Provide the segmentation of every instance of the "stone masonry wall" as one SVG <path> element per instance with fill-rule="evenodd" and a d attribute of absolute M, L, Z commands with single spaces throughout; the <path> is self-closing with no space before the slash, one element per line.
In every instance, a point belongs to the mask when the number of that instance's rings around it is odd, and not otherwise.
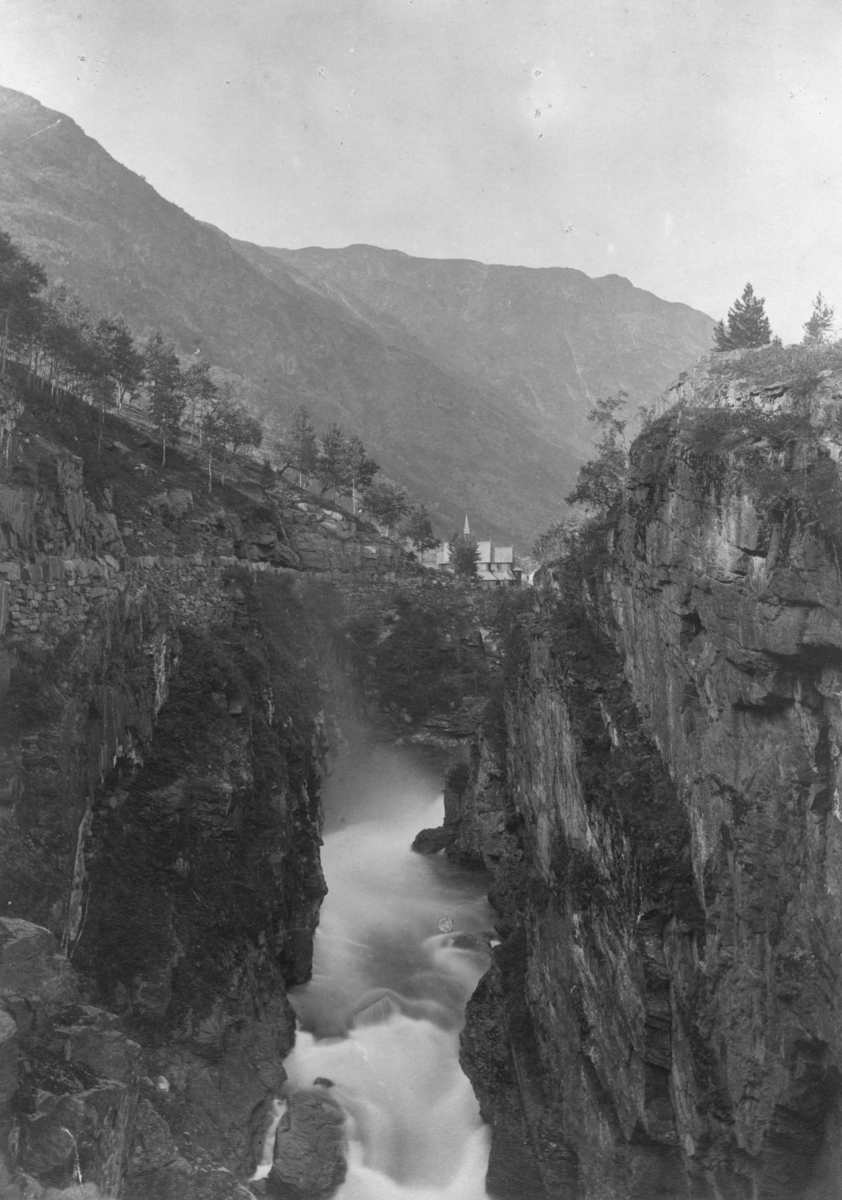
<path fill-rule="evenodd" d="M 333 582 L 348 599 L 374 602 L 394 587 L 397 577 L 392 560 L 378 545 L 364 546 L 358 563 L 350 562 L 346 569 L 303 571 L 229 556 L 211 558 L 198 554 L 183 556 L 126 556 L 119 560 L 110 555 L 86 559 L 65 559 L 41 554 L 39 562 L 0 561 L 0 635 L 38 633 L 49 641 L 85 624 L 96 605 L 117 597 L 129 587 L 143 587 L 152 582 L 178 620 L 200 623 L 204 627 L 228 620 L 231 614 L 232 597 L 223 582 L 232 569 L 296 578 L 306 577 L 319 582 Z M 412 578 L 406 582 L 421 586 L 425 580 Z"/>

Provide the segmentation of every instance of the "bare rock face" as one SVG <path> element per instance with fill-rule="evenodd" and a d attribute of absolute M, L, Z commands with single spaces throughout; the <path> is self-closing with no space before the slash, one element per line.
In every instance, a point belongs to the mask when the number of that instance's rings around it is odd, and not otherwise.
<path fill-rule="evenodd" d="M 411 847 L 413 851 L 423 854 L 434 854 L 444 849 L 454 857 L 466 862 L 480 861 L 479 857 L 464 853 L 464 832 L 461 827 L 462 821 L 462 800 L 470 778 L 470 769 L 466 763 L 460 762 L 449 768 L 445 775 L 444 794 L 444 821 L 443 826 L 421 830 L 415 838 Z"/>
<path fill-rule="evenodd" d="M 828 378 L 806 404 L 772 388 L 757 399 L 777 405 L 778 419 L 801 427 L 783 451 L 766 451 L 763 471 L 736 457 L 715 463 L 720 476 L 703 487 L 702 464 L 687 454 L 693 443 L 692 412 L 668 417 L 637 454 L 609 586 L 621 652 L 641 709 L 677 783 L 691 824 L 694 876 L 707 913 L 704 965 L 693 999 L 699 1036 L 719 1047 L 706 1068 L 719 1116 L 730 1129 L 713 1140 L 722 1159 L 770 1196 L 825 1196 L 841 1185 L 839 1100 L 842 1095 L 842 956 L 842 814 L 839 771 L 842 752 L 842 582 L 833 531 L 839 401 L 836 382 Z M 693 1079 L 674 1071 L 673 1094 L 690 1160 L 704 1163 L 709 1128 L 699 1074 Z M 810 507 L 819 480 L 825 490 L 818 508 Z M 747 398 L 732 384 L 732 405 Z M 785 494 L 769 499 L 770 480 Z M 797 475 L 799 489 L 786 486 Z"/>
<path fill-rule="evenodd" d="M 27 1016 L 32 1018 L 39 1007 L 52 1006 L 78 999 L 78 983 L 76 975 L 65 956 L 59 953 L 59 946 L 53 934 L 48 930 L 23 919 L 0 917 L 0 994 L 4 1002 L 24 1025 L 28 1024 Z"/>
<path fill-rule="evenodd" d="M 0 1009 L 0 1145 L 7 1145 L 12 1122 L 12 1106 L 18 1083 L 17 1065 L 18 1051 L 18 1027 L 12 1015 L 7 1011 Z"/>
<path fill-rule="evenodd" d="M 276 1136 L 273 1167 L 268 1180 L 268 1193 L 280 1200 L 320 1200 L 331 1195 L 345 1178 L 347 1167 L 345 1156 L 344 1111 L 322 1088 L 295 1092 L 290 1098 L 287 1111 L 282 1118 Z"/>
<path fill-rule="evenodd" d="M 140 1047 L 119 1030 L 116 1016 L 79 1003 L 78 977 L 49 931 L 19 918 L 1 918 L 0 923 L 0 1120 L 6 1145 L 13 1125 L 18 1167 L 45 1186 L 59 1189 L 78 1183 L 83 1172 L 92 1196 L 116 1192 L 124 1173 L 136 1096 L 136 1068 Z"/>
<path fill-rule="evenodd" d="M 14 584 L 0 648 L 0 818 L 0 900 L 14 916 L 0 918 L 0 1153 L 9 1151 L 10 1188 L 34 1197 L 83 1186 L 80 1193 L 138 1200 L 235 1200 L 254 1167 L 253 1144 L 265 1128 L 265 1111 L 285 1081 L 282 1061 L 292 1046 L 295 1024 L 284 986 L 306 980 L 324 882 L 318 860 L 321 764 L 326 748 L 315 658 L 302 661 L 310 646 L 306 616 L 283 582 L 218 585 L 233 602 L 192 623 L 179 616 L 183 585 L 161 571 L 142 578 L 102 552 L 123 546 L 85 487 L 82 458 L 12 423 L 0 521 L 4 598 Z M 60 627 L 36 618 L 78 557 L 88 582 L 62 585 L 79 610 Z M 163 495 L 172 523 L 190 510 L 190 490 L 172 486 Z"/>
<path fill-rule="evenodd" d="M 785 446 L 755 437 L 749 458 L 727 448 L 746 436 L 737 419 L 726 450 L 707 451 L 692 410 L 665 415 L 636 445 L 628 490 L 608 554 L 589 567 L 587 605 L 576 578 L 561 582 L 523 626 L 509 662 L 503 754 L 490 719 L 479 741 L 454 847 L 490 868 L 503 943 L 468 1006 L 461 1058 L 495 1133 L 487 1187 L 493 1197 L 586 1200 L 744 1200 L 835 1200 L 842 1185 L 842 779 L 842 588 L 832 526 L 838 476 L 838 385 L 825 378 L 809 411 L 797 410 L 781 389 L 764 397 L 794 429 Z M 519 1193 L 506 1159 L 534 1172 L 528 1189 Z M 696 404 L 692 379 L 681 386 L 685 403 Z M 821 485 L 822 510 L 810 506 Z"/>
<path fill-rule="evenodd" d="M 436 854 L 445 848 L 449 843 L 449 837 L 443 826 L 421 830 L 412 841 L 411 849 L 417 853 L 428 855 Z"/>

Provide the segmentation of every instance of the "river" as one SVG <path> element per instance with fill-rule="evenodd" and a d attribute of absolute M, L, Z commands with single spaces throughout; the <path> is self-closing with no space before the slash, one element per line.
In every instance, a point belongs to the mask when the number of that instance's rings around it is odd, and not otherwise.
<path fill-rule="evenodd" d="M 429 754 L 376 747 L 343 756 L 324 790 L 326 822 L 322 860 L 329 889 L 316 935 L 313 980 L 290 994 L 300 1023 L 295 1049 L 285 1063 L 292 1087 L 309 1087 L 318 1076 L 334 1081 L 332 1094 L 347 1112 L 349 1171 L 336 1200 L 484 1200 L 489 1138 L 469 1083 L 458 1063 L 458 1037 L 467 1000 L 486 967 L 492 915 L 485 897 L 485 876 L 450 864 L 442 854 L 427 858 L 409 850 L 418 830 L 442 823 L 442 763 Z"/>

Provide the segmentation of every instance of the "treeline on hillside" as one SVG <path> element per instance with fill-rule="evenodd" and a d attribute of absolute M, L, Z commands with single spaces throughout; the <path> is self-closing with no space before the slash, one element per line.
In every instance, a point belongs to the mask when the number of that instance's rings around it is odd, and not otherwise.
<path fill-rule="evenodd" d="M 318 437 L 307 408 L 300 406 L 285 427 L 273 416 L 266 427 L 247 406 L 248 381 L 199 359 L 184 361 L 159 329 L 138 344 L 121 314 L 111 314 L 96 319 L 80 297 L 62 284 L 50 285 L 42 265 L 29 258 L 7 233 L 0 230 L 0 375 L 6 374 L 8 360 L 14 359 L 58 396 L 64 391 L 77 395 L 99 410 L 100 442 L 106 411 L 131 403 L 143 405 L 161 441 L 163 466 L 169 448 L 184 435 L 207 456 L 208 488 L 212 489 L 215 468 L 223 484 L 227 465 L 241 450 L 254 454 L 262 446 L 267 479 L 293 468 L 302 483 L 315 484 L 320 495 L 349 496 L 353 507 L 409 541 L 418 552 L 438 545 L 426 507 L 412 502 L 405 488 L 378 477 L 380 465 L 368 454 L 361 440 L 334 423 Z"/>
<path fill-rule="evenodd" d="M 331 424 L 319 439 L 307 407 L 301 404 L 295 411 L 288 426 L 282 428 L 274 427 L 271 442 L 275 465 L 281 477 L 289 470 L 298 475 L 300 485 L 305 479 L 314 481 L 322 496 L 329 491 L 351 497 L 353 512 L 362 511 L 380 525 L 410 541 L 418 552 L 438 546 L 426 506 L 411 500 L 405 488 L 385 479 L 377 479 L 379 465 L 368 453 L 361 439 L 355 434 L 348 435 L 338 424 Z"/>

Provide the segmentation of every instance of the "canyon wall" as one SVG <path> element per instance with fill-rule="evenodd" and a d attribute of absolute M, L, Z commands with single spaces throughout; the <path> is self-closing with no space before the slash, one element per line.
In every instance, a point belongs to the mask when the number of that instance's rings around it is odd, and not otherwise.
<path fill-rule="evenodd" d="M 840 1098 L 842 1094 L 842 811 L 839 799 L 842 612 L 837 544 L 840 380 L 828 372 L 790 385 L 730 379 L 701 369 L 677 385 L 661 419 L 636 443 L 622 505 L 573 562 L 555 568 L 553 584 L 510 635 L 504 713 L 490 714 L 475 748 L 472 778 L 461 800 L 449 854 L 490 868 L 502 942 L 468 1009 L 461 1056 L 495 1134 L 488 1179 L 490 1195 L 514 1198 L 761 1200 L 831 1200 L 842 1185 Z"/>
<path fill-rule="evenodd" d="M 295 1031 L 285 988 L 307 978 L 321 895 L 319 788 L 330 744 L 362 714 L 377 716 L 383 737 L 453 744 L 475 732 L 469 765 L 448 776 L 445 826 L 418 845 L 488 869 L 501 942 L 468 1008 L 461 1058 L 493 1130 L 488 1194 L 508 1200 L 836 1200 L 842 1175 L 840 1156 L 840 761 L 842 638 L 839 382 L 833 374 L 762 386 L 701 369 L 678 382 L 660 416 L 636 444 L 622 502 L 534 592 L 513 593 L 509 603 L 428 577 L 394 545 L 349 515 L 292 489 L 266 487 L 247 463 L 208 493 L 204 465 L 183 452 L 163 471 L 142 424 L 115 422 L 99 451 L 89 410 L 4 389 L 0 395 L 0 721 L 0 1137 L 18 1188 L 43 1197 L 75 1186 L 132 1200 L 242 1199 Z"/>
<path fill-rule="evenodd" d="M 110 434 L 98 450 L 91 410 L 67 398 L 58 405 L 18 385 L 0 385 L 0 728 L 0 1188 L 4 1195 L 104 1195 L 135 1200 L 225 1200 L 248 1195 L 243 1184 L 259 1159 L 272 1101 L 284 1082 L 283 1060 L 293 1045 L 295 1021 L 285 990 L 310 978 L 313 936 L 325 887 L 320 865 L 320 785 L 339 726 L 354 708 L 339 628 L 348 606 L 376 612 L 402 581 L 418 589 L 419 571 L 395 544 L 340 510 L 290 489 L 260 487 L 258 468 L 243 463 L 209 494 L 203 463 L 182 452 L 164 471 L 142 423 L 110 420 Z"/>

